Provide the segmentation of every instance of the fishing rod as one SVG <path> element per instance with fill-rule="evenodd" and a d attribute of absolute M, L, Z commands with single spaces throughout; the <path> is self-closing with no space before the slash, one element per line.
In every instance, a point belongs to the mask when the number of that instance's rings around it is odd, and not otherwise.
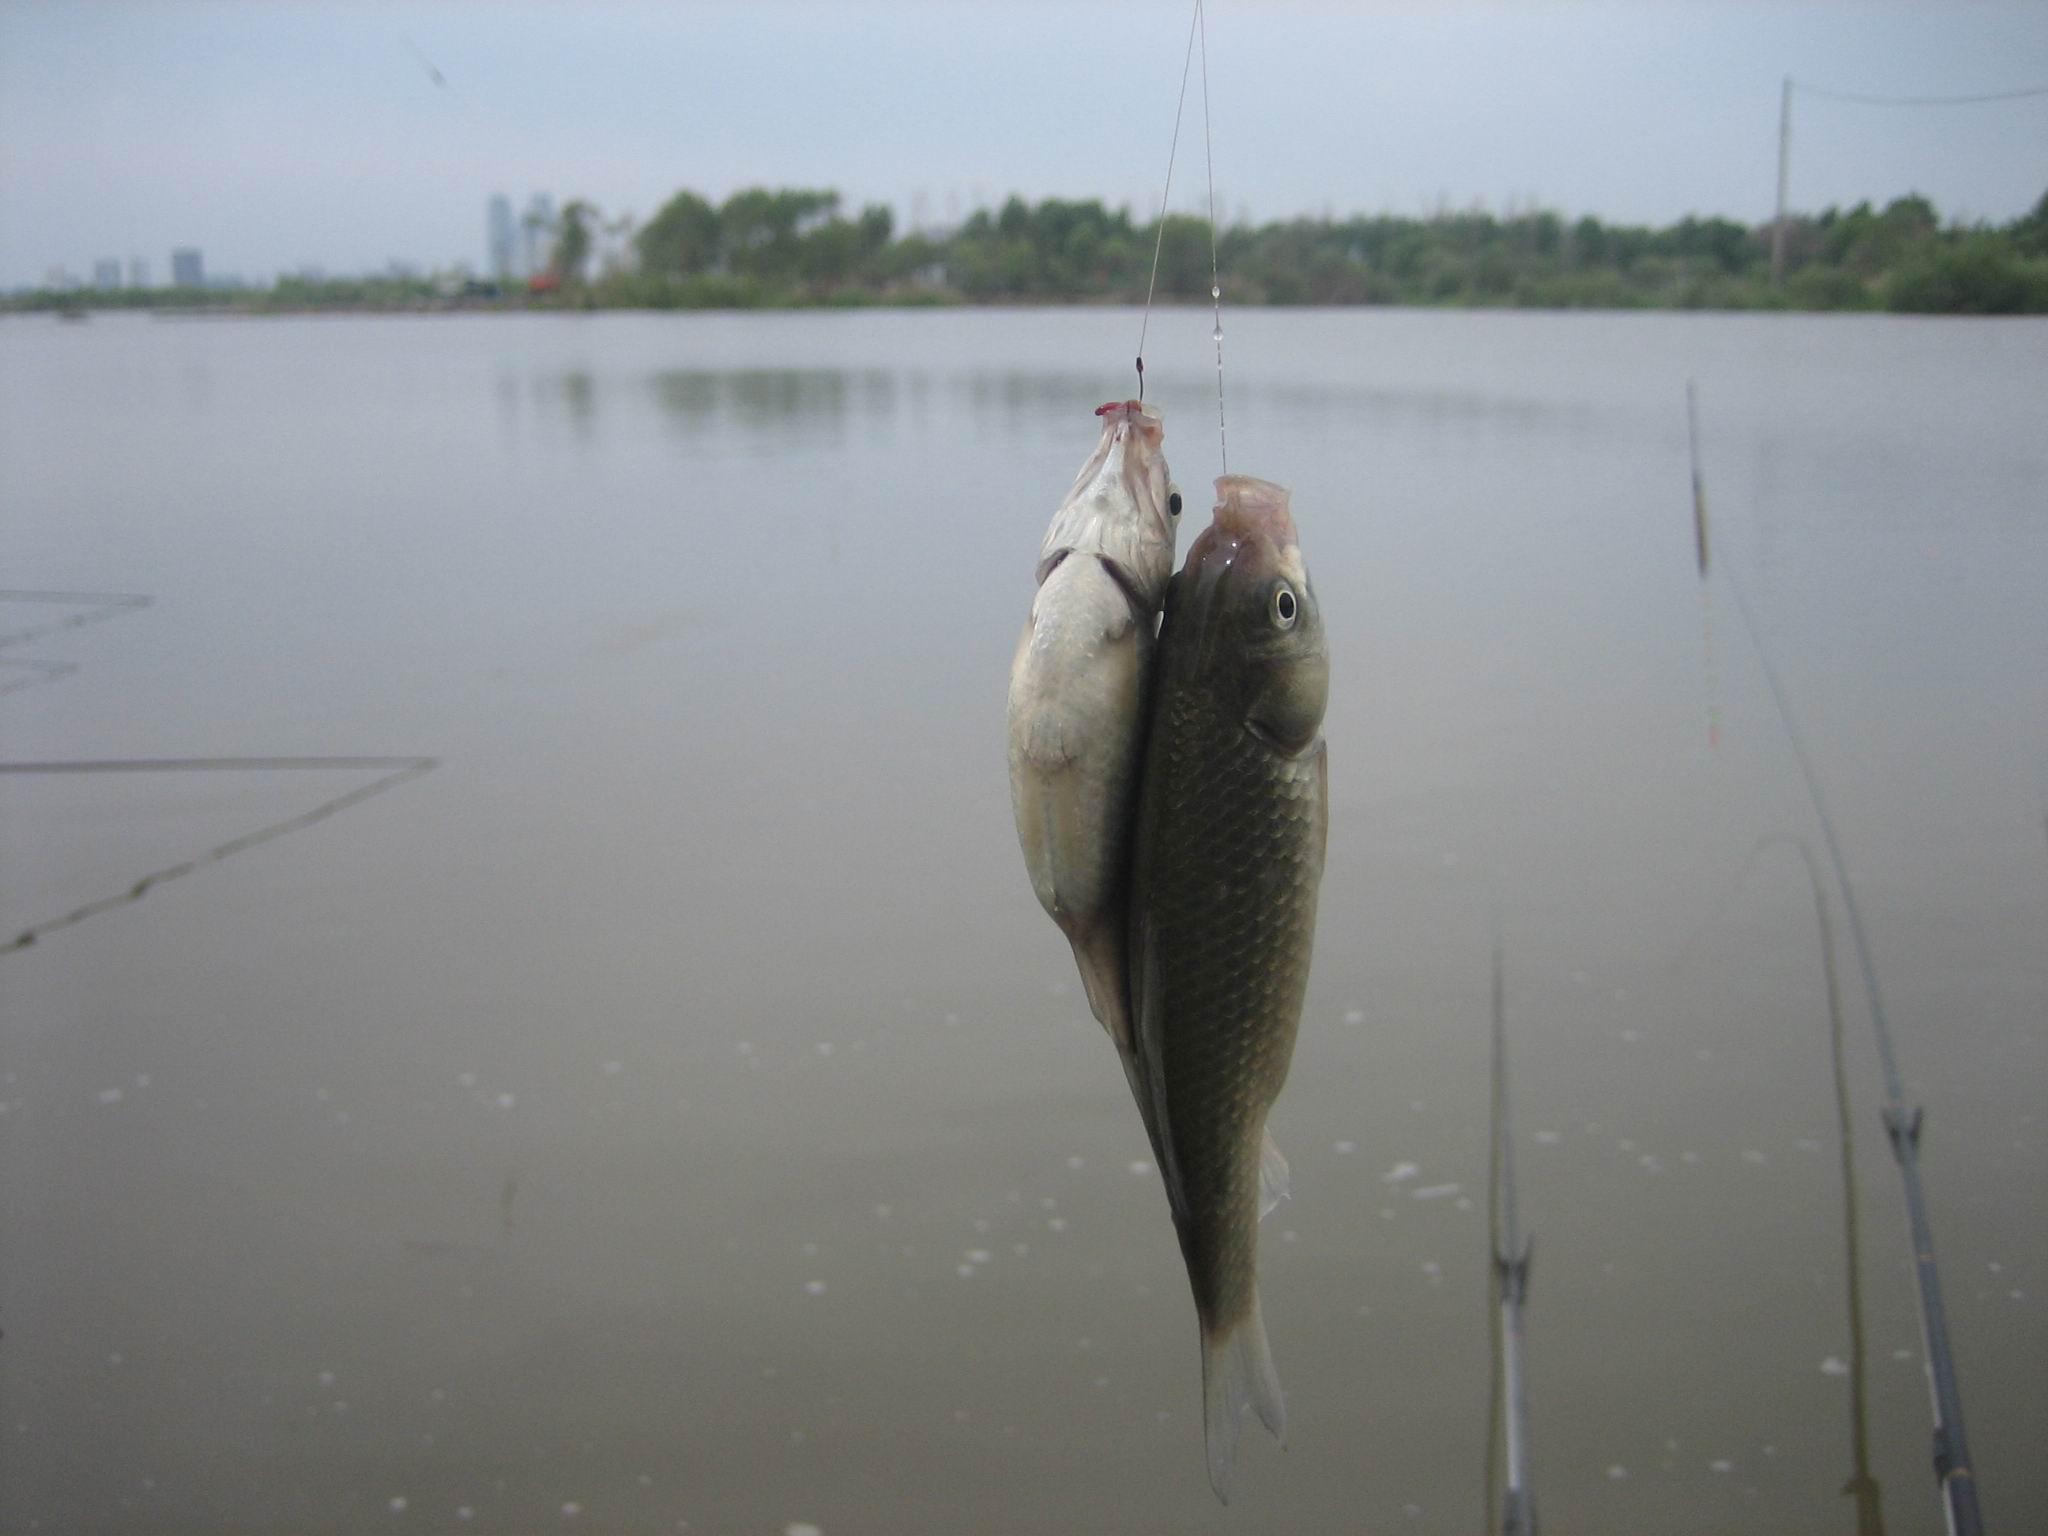
<path fill-rule="evenodd" d="M 1901 1177 L 1913 1250 L 1933 1417 L 1933 1464 L 1951 1536 L 1983 1536 L 1978 1494 L 1964 1426 L 1958 1378 L 1949 1339 L 1932 1233 L 1920 1176 L 1919 1149 L 1925 1106 L 1907 1104 L 1871 951 L 1833 819 L 1785 689 L 1740 581 L 1724 566 L 1724 573 L 1736 601 L 1807 791 L 1838 886 L 1871 1015 L 1886 1092 L 1882 1118 Z M 1692 434 L 1694 483 L 1701 484 L 1697 433 Z"/>
<path fill-rule="evenodd" d="M 1495 930 L 1492 955 L 1492 1152 L 1489 1202 L 1493 1212 L 1492 1259 L 1497 1305 L 1495 1324 L 1498 1346 L 1496 1373 L 1499 1393 L 1489 1412 L 1505 1424 L 1506 1487 L 1502 1496 L 1500 1529 L 1504 1536 L 1536 1536 L 1538 1528 L 1529 1475 L 1529 1439 L 1523 1354 L 1524 1330 L 1522 1313 L 1528 1297 L 1533 1242 L 1519 1235 L 1514 1178 L 1504 1021 L 1504 989 L 1501 939 Z M 1491 1481 L 1494 1461 L 1490 1450 L 1488 1474 Z"/>

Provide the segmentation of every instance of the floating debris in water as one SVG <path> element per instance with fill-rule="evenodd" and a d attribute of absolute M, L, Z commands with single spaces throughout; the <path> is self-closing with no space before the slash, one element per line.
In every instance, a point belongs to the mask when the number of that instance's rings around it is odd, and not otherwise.
<path fill-rule="evenodd" d="M 503 1109 L 510 1109 L 516 1106 L 516 1095 L 509 1092 L 501 1092 L 496 1099 L 497 1106 Z"/>
<path fill-rule="evenodd" d="M 1544 1145 L 1555 1145 L 1562 1142 L 1562 1134 L 1554 1130 L 1538 1130 L 1533 1135 L 1533 1139 L 1536 1143 Z"/>
<path fill-rule="evenodd" d="M 468 1505 L 460 1505 L 455 1512 L 458 1520 L 465 1521 L 473 1520 L 475 1516 L 475 1511 L 473 1507 Z"/>
<path fill-rule="evenodd" d="M 1071 1155 L 1065 1160 L 1068 1170 L 1079 1171 L 1085 1167 L 1085 1159 L 1078 1155 Z"/>
<path fill-rule="evenodd" d="M 1717 1459 L 1709 1464 L 1709 1470 L 1718 1474 L 1726 1474 L 1733 1471 L 1734 1465 L 1732 1461 L 1725 1459 Z"/>
<path fill-rule="evenodd" d="M 1144 1159 L 1134 1159 L 1128 1163 L 1127 1168 L 1132 1175 L 1141 1177 L 1149 1174 L 1153 1171 L 1152 1164 Z"/>
<path fill-rule="evenodd" d="M 579 1516 L 582 1512 L 582 1506 L 578 1502 L 570 1501 L 562 1504 L 561 1513 L 564 1518 L 573 1519 Z"/>
<path fill-rule="evenodd" d="M 1623 1465 L 1617 1463 L 1609 1466 L 1606 1470 L 1606 1476 L 1612 1481 L 1622 1481 L 1628 1479 L 1629 1473 Z"/>
<path fill-rule="evenodd" d="M 1358 1146 L 1355 1142 L 1347 1140 L 1341 1140 L 1333 1143 L 1332 1150 L 1339 1155 L 1349 1155 L 1356 1152 Z"/>
<path fill-rule="evenodd" d="M 992 1261 L 993 1255 L 990 1250 L 982 1248 L 976 1248 L 967 1251 L 964 1256 L 967 1263 L 975 1265 L 984 1265 Z"/>
<path fill-rule="evenodd" d="M 807 1294 L 817 1296 L 825 1294 L 827 1290 L 827 1283 L 822 1279 L 812 1279 L 805 1282 L 805 1288 Z"/>
<path fill-rule="evenodd" d="M 1751 1149 L 1745 1149 L 1741 1155 L 1744 1160 L 1753 1164 L 1762 1165 L 1768 1162 L 1768 1155 L 1761 1150 Z"/>
<path fill-rule="evenodd" d="M 388 1509 L 395 1514 L 402 1514 L 407 1510 L 409 1500 L 403 1496 L 393 1496 L 388 1501 Z"/>
<path fill-rule="evenodd" d="M 1364 1024 L 1366 1014 L 1360 1009 L 1353 1008 L 1345 1011 L 1342 1021 L 1347 1025 L 1355 1026 Z"/>
<path fill-rule="evenodd" d="M 123 1090 L 118 1086 L 101 1090 L 97 1095 L 98 1102 L 104 1105 L 111 1105 L 121 1102 L 124 1096 Z"/>
<path fill-rule="evenodd" d="M 1430 1200 L 1458 1194 L 1462 1186 L 1456 1183 L 1448 1183 L 1417 1188 L 1411 1191 L 1411 1198 L 1418 1200 Z"/>
<path fill-rule="evenodd" d="M 1832 1377 L 1841 1377 L 1849 1374 L 1849 1365 L 1838 1357 L 1830 1355 L 1822 1360 L 1819 1367 L 1822 1374 Z"/>
<path fill-rule="evenodd" d="M 1401 1161 L 1382 1176 L 1383 1182 L 1390 1184 L 1398 1183 L 1415 1177 L 1420 1171 L 1419 1165 L 1410 1161 Z"/>

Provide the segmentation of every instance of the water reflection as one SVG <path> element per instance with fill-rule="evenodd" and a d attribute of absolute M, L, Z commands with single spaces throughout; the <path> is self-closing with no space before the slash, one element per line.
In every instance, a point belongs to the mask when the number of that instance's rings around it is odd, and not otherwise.
<path fill-rule="evenodd" d="M 1817 860 L 1809 843 L 1803 838 L 1782 835 L 1765 839 L 1758 848 L 1786 844 L 1800 855 L 1814 903 L 1829 1022 L 1829 1035 L 1842 1183 L 1844 1256 L 1850 1357 L 1846 1368 L 1849 1382 L 1852 1472 L 1842 1492 L 1855 1500 L 1857 1536 L 1884 1536 L 1881 1487 L 1871 1471 L 1866 1393 L 1866 1347 L 1862 1297 L 1858 1196 L 1854 1165 L 1852 1121 L 1845 1057 L 1844 1025 L 1832 921 Z"/>
<path fill-rule="evenodd" d="M 839 435 L 849 414 L 885 418 L 895 415 L 898 380 L 895 374 L 878 370 L 790 369 L 676 370 L 656 372 L 646 381 L 670 428 L 691 437 L 715 435 L 733 427 L 747 432 L 794 431 L 805 437 Z"/>

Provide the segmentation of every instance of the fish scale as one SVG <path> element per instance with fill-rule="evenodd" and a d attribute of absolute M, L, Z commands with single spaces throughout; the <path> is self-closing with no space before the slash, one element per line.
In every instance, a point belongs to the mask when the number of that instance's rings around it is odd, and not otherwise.
<path fill-rule="evenodd" d="M 1166 1113 L 1160 1155 L 1176 1169 L 1187 1210 L 1175 1212 L 1199 1310 L 1213 1327 L 1243 1318 L 1253 1296 L 1259 1137 L 1288 1070 L 1307 979 L 1321 861 L 1319 749 L 1301 759 L 1284 759 L 1198 699 L 1168 707 L 1151 747 L 1165 794 L 1139 880 L 1151 899 L 1161 1011 L 1173 1021 L 1160 1052 Z M 1203 899 L 1227 886 L 1229 897 Z"/>

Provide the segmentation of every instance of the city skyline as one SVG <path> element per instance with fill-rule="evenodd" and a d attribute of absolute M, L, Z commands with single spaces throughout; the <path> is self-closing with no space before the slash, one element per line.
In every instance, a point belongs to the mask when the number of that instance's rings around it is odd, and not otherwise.
<path fill-rule="evenodd" d="M 276 9 L 175 3 L 0 9 L 0 287 L 32 286 L 53 268 L 86 274 L 110 254 L 195 245 L 258 283 L 282 273 L 498 265 L 477 212 L 494 190 L 533 188 L 643 220 L 686 185 L 716 200 L 745 185 L 837 187 L 850 205 L 888 203 L 900 228 L 951 224 L 1008 196 L 1097 198 L 1147 219 L 1156 208 L 1189 14 L 1184 4 L 970 6 L 942 0 L 805 4 L 559 7 L 475 7 L 306 4 Z M 1877 94 L 1967 94 L 2048 83 L 2048 6 L 1618 6 L 1223 2 L 1208 18 L 1218 206 L 1229 218 L 1524 207 L 1652 225 L 1695 214 L 1764 224 L 1773 211 L 1780 79 Z M 1795 99 L 1790 202 L 1796 212 L 1924 193 L 1951 219 L 2005 221 L 2029 208 L 2048 184 L 2048 98 L 1921 109 L 1838 101 L 1815 91 Z M 1204 178 L 1184 136 L 1172 207 L 1198 206 Z"/>

